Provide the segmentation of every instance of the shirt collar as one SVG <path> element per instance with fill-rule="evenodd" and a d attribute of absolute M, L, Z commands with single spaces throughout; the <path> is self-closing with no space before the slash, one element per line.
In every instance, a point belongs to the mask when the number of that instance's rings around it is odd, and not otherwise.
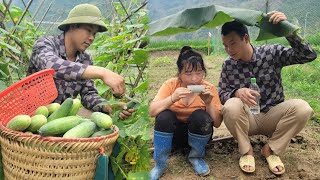
<path fill-rule="evenodd" d="M 63 59 L 67 59 L 66 52 L 65 44 L 64 39 L 65 39 L 64 37 L 64 33 L 63 33 L 59 35 L 58 34 L 59 44 L 59 49 L 60 55 Z"/>
<path fill-rule="evenodd" d="M 64 35 L 66 34 L 63 33 L 59 35 L 58 34 L 59 44 L 59 49 L 61 57 L 66 60 L 67 58 L 65 44 L 65 39 Z M 79 62 L 77 61 L 81 62 L 84 56 L 84 55 L 83 51 L 81 54 L 81 52 L 77 52 L 76 59 L 75 63 L 76 62 Z"/>
<path fill-rule="evenodd" d="M 253 49 L 253 54 L 251 60 L 250 59 L 249 63 L 246 63 L 240 60 L 234 61 L 236 60 L 233 60 L 235 63 L 236 64 L 239 66 L 243 66 L 242 65 L 251 63 L 257 61 L 257 58 L 256 53 L 257 55 L 256 51 L 257 51 L 256 47 L 251 45 L 251 46 Z"/>

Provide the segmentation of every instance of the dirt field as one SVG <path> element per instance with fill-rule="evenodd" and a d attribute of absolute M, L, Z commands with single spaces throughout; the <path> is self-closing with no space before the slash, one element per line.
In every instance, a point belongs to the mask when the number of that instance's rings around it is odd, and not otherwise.
<path fill-rule="evenodd" d="M 263 136 L 255 136 L 251 137 L 251 141 L 254 148 L 256 163 L 256 171 L 252 174 L 243 173 L 240 169 L 238 164 L 239 156 L 237 144 L 232 137 L 225 140 L 211 143 L 207 145 L 205 160 L 209 164 L 211 172 L 209 176 L 203 177 L 197 176 L 187 159 L 188 152 L 174 152 L 170 157 L 168 161 L 169 165 L 167 170 L 160 180 L 187 180 L 200 179 L 225 180 L 229 179 L 236 180 L 277 179 L 281 180 L 294 179 L 320 180 L 320 127 L 309 123 L 292 141 L 287 149 L 287 151 L 281 158 L 286 168 L 286 173 L 281 176 L 275 176 L 270 172 L 266 161 L 260 154 L 260 149 L 267 141 L 267 137 Z M 176 72 L 176 59 L 178 56 L 178 51 L 162 51 L 160 52 L 151 52 L 149 70 L 149 90 L 148 97 L 151 101 L 162 83 L 169 78 L 175 76 Z M 215 85 L 217 85 L 223 57 L 219 58 L 209 56 L 205 58 L 205 61 L 208 72 L 206 79 Z M 222 126 L 214 131 L 214 139 L 224 137 L 231 137 L 229 132 L 225 127 L 223 123 Z"/>

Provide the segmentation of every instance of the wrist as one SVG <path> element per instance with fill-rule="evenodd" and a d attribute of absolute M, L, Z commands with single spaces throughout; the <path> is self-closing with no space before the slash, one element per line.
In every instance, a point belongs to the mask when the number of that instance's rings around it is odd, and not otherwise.
<path fill-rule="evenodd" d="M 102 80 L 106 77 L 108 77 L 108 73 L 106 68 L 105 70 L 105 68 L 96 66 L 97 67 L 96 70 L 97 68 L 97 73 L 99 77 L 98 78 Z"/>
<path fill-rule="evenodd" d="M 173 99 L 173 95 L 170 96 L 171 102 L 173 105 L 175 102 Z"/>
<path fill-rule="evenodd" d="M 238 97 L 238 89 L 237 89 L 233 91 L 230 97 L 232 98 L 233 97 Z"/>

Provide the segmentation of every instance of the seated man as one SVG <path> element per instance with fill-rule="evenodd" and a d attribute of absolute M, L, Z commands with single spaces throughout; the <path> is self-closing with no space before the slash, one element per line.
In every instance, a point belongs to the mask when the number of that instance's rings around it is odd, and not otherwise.
<path fill-rule="evenodd" d="M 100 11 L 96 6 L 88 4 L 81 4 L 74 7 L 70 12 L 67 19 L 62 22 L 58 27 L 63 33 L 56 37 L 49 36 L 40 38 L 35 42 L 30 60 L 28 71 L 28 75 L 44 69 L 51 68 L 55 70 L 54 79 L 58 92 L 58 96 L 55 102 L 61 103 L 69 97 L 74 98 L 80 93 L 82 105 L 86 108 L 95 111 L 110 113 L 112 110 L 111 106 L 95 106 L 98 104 L 106 100 L 99 96 L 92 79 L 101 79 L 106 85 L 110 86 L 114 95 L 119 96 L 123 95 L 125 91 L 125 86 L 123 77 L 107 69 L 92 65 L 92 58 L 85 50 L 93 43 L 96 33 L 107 31 L 105 23 L 101 20 L 102 16 Z M 119 115 L 121 119 L 129 117 L 134 110 L 123 110 Z"/>
<path fill-rule="evenodd" d="M 261 153 L 266 159 L 269 165 L 269 169 L 275 174 L 284 174 L 285 168 L 278 155 L 284 153 L 286 148 L 289 143 L 291 138 L 301 131 L 309 118 L 313 115 L 313 110 L 305 100 L 295 99 L 285 101 L 281 77 L 281 69 L 285 66 L 310 62 L 317 58 L 316 53 L 308 43 L 302 43 L 298 38 L 293 35 L 286 37 L 292 48 L 288 48 L 280 45 L 267 45 L 255 47 L 250 42 L 250 38 L 246 26 L 236 21 L 224 23 L 221 31 L 223 44 L 227 53 L 230 57 L 223 63 L 219 86 L 219 97 L 224 106 L 222 110 L 223 115 L 226 126 L 233 136 L 238 141 L 241 157 L 239 163 L 241 169 L 245 172 L 255 172 L 255 163 L 253 155 L 253 150 L 248 136 L 258 134 L 267 135 L 271 138 L 262 148 Z M 287 19 L 285 15 L 280 12 L 274 11 L 267 14 L 270 16 L 269 21 L 275 24 Z M 256 105 L 256 96 L 260 96 L 260 102 L 261 113 L 257 114 L 253 114 L 249 112 L 249 107 Z M 260 88 L 260 92 L 249 89 L 250 82 L 250 78 L 255 78 Z"/>

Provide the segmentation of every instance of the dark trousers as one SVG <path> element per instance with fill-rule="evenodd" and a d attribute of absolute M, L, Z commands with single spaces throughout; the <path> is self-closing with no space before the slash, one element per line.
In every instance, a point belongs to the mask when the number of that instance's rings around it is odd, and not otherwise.
<path fill-rule="evenodd" d="M 205 110 L 199 109 L 195 111 L 188 117 L 187 122 L 188 123 L 184 123 L 178 120 L 175 113 L 172 111 L 167 109 L 158 114 L 158 115 L 155 120 L 155 128 L 153 128 L 157 131 L 170 133 L 174 133 L 173 140 L 173 144 L 175 148 L 184 148 L 189 147 L 188 144 L 188 131 L 191 133 L 195 134 L 204 135 L 213 134 L 213 123 L 212 119 L 208 113 Z"/>

